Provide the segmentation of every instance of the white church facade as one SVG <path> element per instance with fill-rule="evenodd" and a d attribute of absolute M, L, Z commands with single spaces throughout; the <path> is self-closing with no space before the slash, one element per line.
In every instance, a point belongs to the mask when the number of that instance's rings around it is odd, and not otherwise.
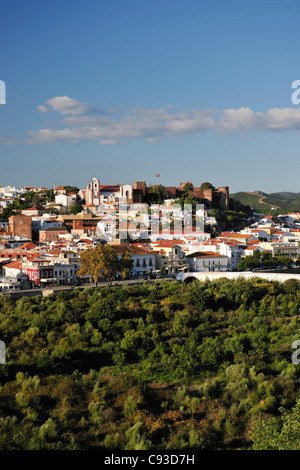
<path fill-rule="evenodd" d="M 104 203 L 127 203 L 133 200 L 133 187 L 130 185 L 100 185 L 100 180 L 95 176 L 86 187 L 85 197 L 86 205 L 95 205 L 96 207 Z"/>

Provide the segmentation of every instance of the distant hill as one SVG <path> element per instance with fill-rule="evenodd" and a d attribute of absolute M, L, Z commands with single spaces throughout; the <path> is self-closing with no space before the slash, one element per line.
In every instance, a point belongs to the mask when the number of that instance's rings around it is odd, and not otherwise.
<path fill-rule="evenodd" d="M 300 193 L 284 192 L 271 193 L 269 194 L 262 191 L 258 191 L 250 192 L 242 191 L 230 195 L 231 199 L 237 200 L 244 205 L 248 205 L 252 208 L 259 212 L 264 213 L 276 211 L 283 212 L 300 211 Z"/>

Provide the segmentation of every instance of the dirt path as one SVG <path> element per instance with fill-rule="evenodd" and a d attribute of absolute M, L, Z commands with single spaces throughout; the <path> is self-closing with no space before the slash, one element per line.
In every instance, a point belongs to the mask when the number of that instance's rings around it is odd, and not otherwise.
<path fill-rule="evenodd" d="M 276 209 L 280 209 L 280 207 L 273 204 L 268 203 L 262 200 L 267 196 L 262 196 L 259 200 L 258 202 L 261 204 L 263 204 L 267 205 L 271 207 L 274 207 Z"/>
<path fill-rule="evenodd" d="M 276 209 L 280 209 L 280 207 L 273 204 L 268 203 L 263 200 L 268 196 L 261 196 L 259 200 L 258 201 L 259 204 L 263 204 L 267 205 L 271 207 L 274 207 Z M 246 193 L 254 196 L 258 196 L 258 194 L 256 193 L 247 192 L 245 191 Z"/>

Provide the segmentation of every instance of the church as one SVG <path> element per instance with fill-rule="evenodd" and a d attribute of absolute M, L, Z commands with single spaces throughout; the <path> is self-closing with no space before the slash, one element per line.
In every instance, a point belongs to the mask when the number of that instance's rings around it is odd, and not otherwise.
<path fill-rule="evenodd" d="M 135 182 L 133 186 L 127 184 L 125 185 L 121 184 L 111 185 L 101 185 L 99 179 L 95 176 L 86 187 L 85 196 L 86 205 L 91 205 L 98 206 L 105 203 L 136 203 L 143 202 L 144 197 L 146 194 L 146 182 Z"/>

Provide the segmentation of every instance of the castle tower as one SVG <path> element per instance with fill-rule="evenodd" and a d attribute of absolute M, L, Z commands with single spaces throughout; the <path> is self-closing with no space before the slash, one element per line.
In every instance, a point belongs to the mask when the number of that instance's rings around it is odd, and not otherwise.
<path fill-rule="evenodd" d="M 229 209 L 229 187 L 227 186 L 220 186 L 222 187 L 218 187 L 218 192 L 220 196 L 220 207 L 227 210 Z"/>

